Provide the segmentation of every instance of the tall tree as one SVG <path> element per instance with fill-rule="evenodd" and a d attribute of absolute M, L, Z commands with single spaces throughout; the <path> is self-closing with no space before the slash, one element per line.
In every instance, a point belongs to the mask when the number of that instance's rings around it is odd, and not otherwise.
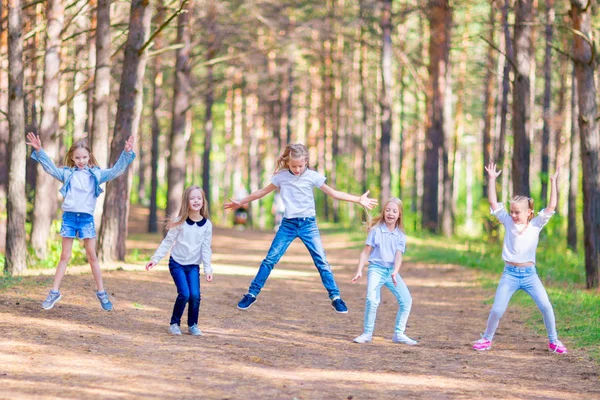
<path fill-rule="evenodd" d="M 211 190 L 210 173 L 210 158 L 212 145 L 213 127 L 213 116 L 212 112 L 214 100 L 214 87 L 213 66 L 211 62 L 216 55 L 218 50 L 216 26 L 217 9 L 214 0 L 208 6 L 206 24 L 208 42 L 207 45 L 208 46 L 206 56 L 207 61 L 206 80 L 204 126 L 205 132 L 202 164 L 203 170 L 202 175 L 203 189 L 206 195 L 207 201 L 209 208 L 211 204 L 210 197 Z"/>
<path fill-rule="evenodd" d="M 167 216 L 172 216 L 178 211 L 185 183 L 186 149 L 189 136 L 189 130 L 187 124 L 190 111 L 190 83 L 191 67 L 190 63 L 191 41 L 189 21 L 189 12 L 183 12 L 178 14 L 177 42 L 181 47 L 177 50 L 174 83 L 171 129 L 169 141 L 169 151 L 167 209 Z M 181 6 L 185 5 L 188 0 L 181 0 Z"/>
<path fill-rule="evenodd" d="M 571 0 L 571 13 L 574 35 L 574 50 L 573 54 L 577 81 L 578 115 L 582 164 L 583 170 L 583 202 L 584 238 L 586 273 L 586 283 L 588 288 L 597 287 L 599 283 L 600 257 L 600 133 L 598 129 L 596 94 L 594 75 L 596 64 L 592 38 L 592 6 L 594 2 L 589 0 Z"/>
<path fill-rule="evenodd" d="M 552 125 L 551 99 L 552 95 L 552 52 L 553 30 L 555 17 L 554 0 L 545 0 L 545 14 L 546 20 L 545 37 L 546 42 L 545 47 L 544 74 L 543 118 L 541 160 L 541 192 L 540 199 L 542 206 L 547 205 L 549 164 L 549 149 Z"/>
<path fill-rule="evenodd" d="M 0 198 L 7 198 L 8 170 L 8 155 L 9 127 L 7 109 L 8 111 L 8 93 L 4 90 L 0 90 L 0 180 Z M 7 10 L 5 6 L 4 1 L 0 1 L 0 54 L 8 54 L 7 33 L 4 23 L 6 20 Z M 0 87 L 4 88 L 8 87 L 8 59 L 4 57 L 0 61 Z M 6 206 L 6 202 L 0 202 L 0 211 L 4 210 Z M 4 238 L 0 238 L 0 243 L 3 243 Z"/>
<path fill-rule="evenodd" d="M 429 0 L 428 18 L 430 25 L 429 58 L 429 77 L 427 91 L 427 123 L 426 154 L 424 168 L 424 182 L 422 227 L 431 231 L 437 231 L 439 227 L 438 195 L 440 159 L 443 155 L 445 138 L 444 125 L 444 106 L 446 97 L 447 73 L 449 54 L 451 7 L 448 0 Z"/>
<path fill-rule="evenodd" d="M 131 4 L 129 22 L 129 30 L 125 50 L 115 125 L 110 156 L 111 163 L 115 163 L 123 149 L 124 144 L 129 136 L 137 137 L 142 108 L 143 82 L 146 65 L 147 52 L 145 45 L 149 34 L 152 10 L 150 2 L 146 0 L 133 0 Z M 127 222 L 129 210 L 130 184 L 131 173 L 124 173 L 107 186 L 105 205 L 99 236 L 99 249 L 100 259 L 104 262 L 108 262 L 114 259 L 124 260 L 126 247 L 125 242 L 127 231 Z"/>
<path fill-rule="evenodd" d="M 13 275 L 18 275 L 26 270 L 26 258 L 27 254 L 25 226 L 26 210 L 25 181 L 25 169 L 26 149 L 24 132 L 25 128 L 25 115 L 23 82 L 24 78 L 23 51 L 23 37 L 22 2 L 18 0 L 8 0 L 8 38 L 9 82 L 8 88 L 9 96 L 8 113 L 9 127 L 8 178 L 6 254 L 6 270 Z"/>
<path fill-rule="evenodd" d="M 381 110 L 381 136 L 379 160 L 380 164 L 380 177 L 381 199 L 381 204 L 391 197 L 391 183 L 390 148 L 392 129 L 392 46 L 391 34 L 393 27 L 391 16 L 392 16 L 392 0 L 383 0 L 381 15 L 382 44 L 381 53 L 381 74 L 382 80 L 380 104 Z"/>
<path fill-rule="evenodd" d="M 516 0 L 515 7 L 514 50 L 515 55 L 514 86 L 512 114 L 513 135 L 514 139 L 512 165 L 513 194 L 530 196 L 530 191 L 529 175 L 530 171 L 530 148 L 529 129 L 531 109 L 531 93 L 530 72 L 533 59 L 532 27 L 533 23 L 533 0 Z"/>
<path fill-rule="evenodd" d="M 484 84 L 484 101 L 483 112 L 484 116 L 483 139 L 483 160 L 484 166 L 488 165 L 494 157 L 493 150 L 493 145 L 492 126 L 495 108 L 494 93 L 493 88 L 494 84 L 495 66 L 496 62 L 495 57 L 495 50 L 491 45 L 494 43 L 496 23 L 496 1 L 490 2 L 490 11 L 488 23 L 489 25 L 489 30 L 487 39 L 489 43 L 486 62 L 486 74 Z M 483 179 L 482 194 L 482 198 L 487 198 L 487 179 Z M 484 171 L 483 177 L 486 176 Z"/>
<path fill-rule="evenodd" d="M 61 57 L 61 34 L 64 23 L 64 7 L 63 0 L 48 0 L 46 9 L 47 23 L 46 39 L 44 59 L 44 78 L 42 99 L 43 105 L 39 135 L 47 153 L 56 161 L 58 151 L 58 125 L 60 73 Z M 48 174 L 44 173 L 42 167 L 38 164 L 38 172 L 36 176 L 36 189 L 35 193 L 30 244 L 35 255 L 39 259 L 45 259 L 47 252 L 47 242 L 51 225 L 57 206 L 56 196 L 48 195 L 50 193 L 56 193 L 57 189 L 56 180 Z"/>
<path fill-rule="evenodd" d="M 568 203 L 568 214 L 567 243 L 569 248 L 574 251 L 577 251 L 577 220 L 579 216 L 577 212 L 577 196 L 579 184 L 579 162 L 580 154 L 579 135 L 577 122 L 579 113 L 577 103 L 577 82 L 575 72 L 575 65 L 573 65 L 571 80 L 572 84 L 571 91 L 571 105 L 570 138 L 569 167 L 569 180 Z"/>

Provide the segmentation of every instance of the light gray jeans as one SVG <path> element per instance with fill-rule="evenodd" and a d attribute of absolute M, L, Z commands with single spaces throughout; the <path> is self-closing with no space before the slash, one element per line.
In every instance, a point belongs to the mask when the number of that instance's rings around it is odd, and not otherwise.
<path fill-rule="evenodd" d="M 549 300 L 547 293 L 539 277 L 535 266 L 525 267 L 518 267 L 506 264 L 496 292 L 493 306 L 488 319 L 486 330 L 483 337 L 491 341 L 498 327 L 500 320 L 507 308 L 509 302 L 513 294 L 519 289 L 523 290 L 531 296 L 542 313 L 549 340 L 552 343 L 557 340 L 557 335 L 555 323 L 555 317 L 552 305 Z"/>

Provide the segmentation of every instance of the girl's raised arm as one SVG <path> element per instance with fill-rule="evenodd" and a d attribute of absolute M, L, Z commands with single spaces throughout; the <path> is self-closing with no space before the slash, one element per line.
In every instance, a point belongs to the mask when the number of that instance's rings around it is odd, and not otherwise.
<path fill-rule="evenodd" d="M 273 191 L 278 187 L 271 183 L 270 184 L 260 189 L 241 199 L 234 200 L 230 198 L 228 202 L 223 205 L 224 209 L 233 209 L 238 208 L 253 201 L 261 198 Z"/>
<path fill-rule="evenodd" d="M 335 199 L 340 200 L 357 203 L 370 210 L 378 204 L 377 199 L 369 198 L 368 195 L 370 192 L 369 190 L 362 195 L 361 196 L 357 196 L 336 190 L 325 184 L 322 184 L 320 188 L 325 194 Z"/>
<path fill-rule="evenodd" d="M 557 180 L 559 173 L 559 167 L 557 167 L 555 173 L 555 174 L 550 177 L 551 185 L 550 196 L 550 200 L 548 206 L 546 207 L 546 211 L 550 213 L 554 211 L 557 205 L 558 199 L 558 195 Z"/>
<path fill-rule="evenodd" d="M 497 171 L 495 163 L 491 163 L 487 166 L 485 166 L 485 170 L 487 171 L 488 175 L 488 199 L 491 209 L 494 211 L 499 208 L 497 199 L 496 186 L 496 178 L 501 174 L 501 170 Z"/>

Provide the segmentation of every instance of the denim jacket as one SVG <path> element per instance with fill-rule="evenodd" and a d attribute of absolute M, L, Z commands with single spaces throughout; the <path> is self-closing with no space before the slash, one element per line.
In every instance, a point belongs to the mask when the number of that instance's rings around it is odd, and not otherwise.
<path fill-rule="evenodd" d="M 103 191 L 100 187 L 101 184 L 116 178 L 122 174 L 135 157 L 135 153 L 132 151 L 127 152 L 123 151 L 117 161 L 112 168 L 102 169 L 99 167 L 85 167 L 91 174 L 95 181 L 95 196 L 98 197 Z M 32 151 L 31 158 L 39 162 L 45 171 L 59 181 L 63 182 L 63 185 L 59 191 L 65 197 L 70 187 L 70 181 L 76 168 L 67 167 L 57 168 L 54 163 L 43 149 L 39 151 Z"/>

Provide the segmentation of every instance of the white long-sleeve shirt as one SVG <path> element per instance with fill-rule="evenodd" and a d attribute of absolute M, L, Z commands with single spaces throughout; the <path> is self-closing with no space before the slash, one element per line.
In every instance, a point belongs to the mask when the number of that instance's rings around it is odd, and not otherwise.
<path fill-rule="evenodd" d="M 171 257 L 178 263 L 182 265 L 198 265 L 203 264 L 204 274 L 212 274 L 211 258 L 212 254 L 211 244 L 212 238 L 212 223 L 207 219 L 195 222 L 188 218 L 184 223 L 176 227 L 170 229 L 151 259 L 156 265 L 171 249 Z"/>

